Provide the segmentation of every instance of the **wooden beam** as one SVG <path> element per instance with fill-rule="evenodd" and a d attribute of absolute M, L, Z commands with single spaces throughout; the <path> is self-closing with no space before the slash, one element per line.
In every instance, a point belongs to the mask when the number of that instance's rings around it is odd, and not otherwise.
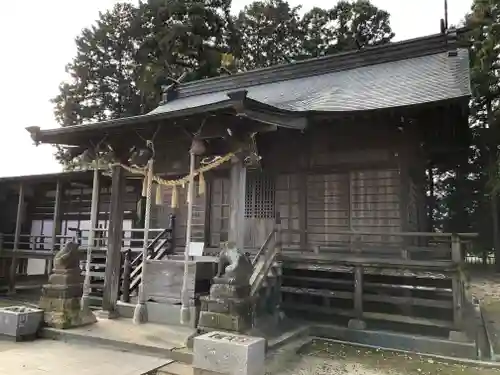
<path fill-rule="evenodd" d="M 18 265 L 16 253 L 19 249 L 20 238 L 22 225 L 25 191 L 24 183 L 20 182 L 19 186 L 18 197 L 18 202 L 16 220 L 13 251 L 11 259 L 10 272 L 8 292 L 11 294 L 15 293 L 16 289 L 15 288 Z"/>
<path fill-rule="evenodd" d="M 229 242 L 234 243 L 237 248 L 244 249 L 245 222 L 244 217 L 244 211 L 246 188 L 246 169 L 241 158 L 234 158 L 231 162 L 230 179 L 230 205 L 229 238 Z"/>
<path fill-rule="evenodd" d="M 55 197 L 53 216 L 53 225 L 51 237 L 52 248 L 52 252 L 55 253 L 56 251 L 56 245 L 58 240 L 57 235 L 61 233 L 62 222 L 61 213 L 61 204 L 62 198 L 64 194 L 64 187 L 60 178 L 57 181 Z M 48 259 L 46 266 L 46 273 L 49 274 L 52 272 L 53 263 L 53 259 Z"/>
<path fill-rule="evenodd" d="M 108 231 L 108 246 L 106 254 L 106 259 L 105 282 L 103 294 L 102 311 L 99 315 L 110 318 L 116 316 L 116 303 L 118 299 L 121 263 L 121 256 L 123 221 L 124 214 L 123 207 L 123 200 L 126 184 L 126 180 L 125 171 L 119 165 L 112 168 L 112 179 L 111 194 L 110 213 Z"/>

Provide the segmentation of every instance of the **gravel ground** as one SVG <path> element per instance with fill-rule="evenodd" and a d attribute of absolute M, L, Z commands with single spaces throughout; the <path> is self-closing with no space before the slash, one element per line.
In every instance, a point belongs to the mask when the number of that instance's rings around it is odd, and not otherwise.
<path fill-rule="evenodd" d="M 470 273 L 470 280 L 468 284 L 467 292 L 470 296 L 474 296 L 484 303 L 496 302 L 500 302 L 500 274 L 495 274 L 491 272 L 479 272 L 475 271 Z"/>
<path fill-rule="evenodd" d="M 304 344 L 304 342 L 293 344 L 282 349 L 272 357 L 268 359 L 266 375 L 381 375 L 496 375 L 500 375 L 500 370 L 474 367 L 441 362 L 415 355 L 408 355 L 379 350 L 370 350 L 337 344 L 324 340 L 312 340 Z"/>

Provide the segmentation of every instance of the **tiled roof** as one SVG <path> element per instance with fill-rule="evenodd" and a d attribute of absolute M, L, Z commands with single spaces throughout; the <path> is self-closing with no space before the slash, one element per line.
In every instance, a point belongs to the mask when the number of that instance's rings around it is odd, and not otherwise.
<path fill-rule="evenodd" d="M 227 94 L 247 90 L 246 98 L 268 110 L 279 110 L 301 118 L 303 114 L 319 112 L 349 112 L 409 106 L 470 96 L 468 49 L 459 48 L 455 34 L 441 34 L 318 58 L 220 77 L 180 84 L 168 93 L 168 101 L 148 114 L 62 128 L 43 130 L 37 127 L 27 128 L 35 142 L 50 143 L 73 142 L 68 144 L 81 144 L 77 134 L 91 136 L 93 132 L 128 126 L 134 126 L 224 109 L 233 108 L 234 103 Z"/>
<path fill-rule="evenodd" d="M 459 49 L 454 53 L 446 52 L 355 68 L 294 79 L 290 79 L 268 83 L 239 87 L 248 91 L 247 98 L 284 110 L 299 112 L 319 111 L 324 112 L 359 111 L 406 106 L 462 97 L 470 95 L 468 60 L 468 52 L 464 49 Z M 180 96 L 153 110 L 151 114 L 165 113 L 223 102 L 228 100 L 229 89 L 220 91 L 195 95 Z M 182 86 L 178 89 L 182 94 Z"/>

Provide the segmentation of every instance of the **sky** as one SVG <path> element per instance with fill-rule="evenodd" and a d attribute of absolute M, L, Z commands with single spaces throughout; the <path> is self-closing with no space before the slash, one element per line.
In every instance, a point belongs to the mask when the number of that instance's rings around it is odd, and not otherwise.
<path fill-rule="evenodd" d="M 98 12 L 108 10 L 118 0 L 15 0 L 2 2 L 0 15 L 0 177 L 59 172 L 61 168 L 53 156 L 53 147 L 49 145 L 34 146 L 25 127 L 30 126 L 39 126 L 43 128 L 53 128 L 58 126 L 54 119 L 51 98 L 57 95 L 59 83 L 67 78 L 65 67 L 76 53 L 74 40 L 84 27 L 90 26 L 98 16 Z M 439 32 L 439 20 L 443 17 L 444 11 L 443 0 L 372 0 L 373 4 L 391 13 L 391 25 L 396 35 L 396 41 L 432 34 Z M 470 8 L 473 0 L 448 0 L 449 24 L 458 24 Z M 303 8 L 304 12 L 315 6 L 326 8 L 333 7 L 335 0 L 308 0 Z M 252 1 L 246 0 L 233 0 L 233 11 L 238 11 Z M 305 1 L 289 0 L 290 5 L 299 5 Z"/>

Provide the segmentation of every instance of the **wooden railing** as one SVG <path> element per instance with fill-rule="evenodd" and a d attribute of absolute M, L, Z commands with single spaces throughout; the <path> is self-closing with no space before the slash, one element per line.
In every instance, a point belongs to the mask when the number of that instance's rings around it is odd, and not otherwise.
<path fill-rule="evenodd" d="M 52 236 L 20 234 L 16 242 L 15 234 L 0 234 L 0 278 L 7 278 L 11 276 L 9 271 L 11 259 L 15 258 L 18 265 L 16 276 L 26 275 L 28 259 L 40 259 L 46 261 L 45 276 L 49 273 L 50 264 L 55 254 L 69 241 L 75 239 L 75 235 L 57 235 L 54 242 Z M 125 294 L 129 294 L 137 288 L 140 282 L 142 262 L 143 240 L 144 229 L 124 229 L 122 236 L 122 270 L 123 284 L 122 289 L 128 289 Z M 175 249 L 175 217 L 171 215 L 169 229 L 149 229 L 149 236 L 148 251 L 152 259 L 160 259 Z M 91 278 L 100 278 L 103 285 L 106 260 L 106 253 L 108 246 L 108 230 L 104 228 L 93 228 L 94 233 L 91 249 Z M 79 247 L 82 273 L 85 268 L 87 250 L 89 245 L 90 229 L 82 229 L 79 241 Z M 128 276 L 124 268 L 128 267 Z M 128 256 L 128 265 L 125 263 Z"/>
<path fill-rule="evenodd" d="M 142 268 L 144 263 L 143 254 L 141 251 L 133 260 L 130 251 L 128 251 L 123 259 L 123 266 L 121 296 L 122 301 L 129 302 L 131 293 L 137 290 L 142 280 Z M 175 225 L 176 221 L 174 215 L 170 215 L 169 223 L 169 227 L 160 232 L 148 246 L 148 254 L 147 259 L 151 259 L 158 260 L 163 259 L 166 255 L 173 254 L 175 249 Z"/>
<path fill-rule="evenodd" d="M 324 242 L 306 249 L 294 248 L 283 245 L 285 255 L 305 258 L 331 260 L 376 260 L 382 263 L 392 263 L 410 262 L 434 265 L 444 264 L 447 262 L 464 263 L 467 245 L 479 235 L 471 233 L 392 232 L 344 231 L 333 231 L 324 234 L 326 238 Z"/>
<path fill-rule="evenodd" d="M 250 279 L 250 295 L 255 296 L 259 291 L 271 271 L 275 277 L 273 265 L 275 263 L 277 255 L 281 252 L 281 220 L 279 214 L 277 212 L 274 227 L 252 261 L 253 266 L 254 268 L 253 273 Z"/>
<path fill-rule="evenodd" d="M 465 280 L 463 269 L 467 245 L 478 235 L 466 233 L 426 233 L 408 232 L 398 233 L 350 231 L 337 231 L 326 234 L 331 238 L 335 238 L 338 242 L 316 247 L 304 251 L 284 248 L 281 258 L 284 267 L 289 267 L 319 271 L 324 270 L 328 272 L 345 272 L 353 275 L 353 292 L 336 291 L 335 296 L 340 299 L 343 295 L 354 302 L 352 310 L 344 310 L 337 308 L 315 307 L 330 312 L 335 311 L 358 320 L 369 319 L 396 321 L 400 323 L 409 323 L 438 326 L 460 330 L 464 328 L 463 316 L 465 301 Z M 449 324 L 439 319 L 418 318 L 410 316 L 396 316 L 391 314 L 366 311 L 364 304 L 383 297 L 363 293 L 369 283 L 364 283 L 365 273 L 369 271 L 373 283 L 373 272 L 379 270 L 381 275 L 406 278 L 431 277 L 436 274 L 438 280 L 445 280 L 449 285 L 451 295 L 450 306 L 453 311 L 453 321 Z M 386 300 L 397 299 L 420 302 L 432 302 L 432 305 L 447 304 L 447 301 L 435 300 L 424 300 L 407 296 L 403 297 L 385 296 Z"/>

